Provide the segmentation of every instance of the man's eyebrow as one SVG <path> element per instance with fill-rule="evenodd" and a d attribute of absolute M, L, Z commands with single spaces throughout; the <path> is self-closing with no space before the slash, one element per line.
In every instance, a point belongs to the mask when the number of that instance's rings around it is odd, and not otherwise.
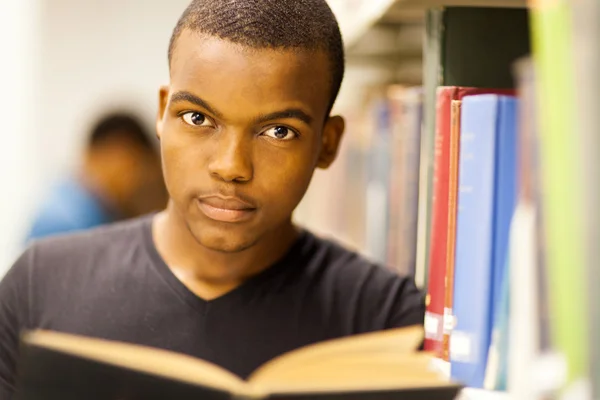
<path fill-rule="evenodd" d="M 279 119 L 287 119 L 291 118 L 300 120 L 309 125 L 313 122 L 313 117 L 308 114 L 302 110 L 297 108 L 291 108 L 280 111 L 278 111 L 261 116 L 257 118 L 256 123 L 263 123 L 274 120 Z"/>
<path fill-rule="evenodd" d="M 218 118 L 222 118 L 222 114 L 215 109 L 207 102 L 201 98 L 189 92 L 185 91 L 181 91 L 174 93 L 171 97 L 170 102 L 174 103 L 181 102 L 186 102 L 194 104 L 203 108 Z"/>

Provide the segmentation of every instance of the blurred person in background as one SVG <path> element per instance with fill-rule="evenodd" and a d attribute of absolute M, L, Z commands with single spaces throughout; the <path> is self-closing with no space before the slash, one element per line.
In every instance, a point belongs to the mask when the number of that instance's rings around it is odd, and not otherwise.
<path fill-rule="evenodd" d="M 163 183 L 160 165 L 160 157 L 151 137 L 137 117 L 128 113 L 109 113 L 98 120 L 93 127 L 87 139 L 80 170 L 54 185 L 39 209 L 27 237 L 27 241 L 51 235 L 82 230 L 141 215 L 163 208 L 167 201 L 166 190 Z"/>

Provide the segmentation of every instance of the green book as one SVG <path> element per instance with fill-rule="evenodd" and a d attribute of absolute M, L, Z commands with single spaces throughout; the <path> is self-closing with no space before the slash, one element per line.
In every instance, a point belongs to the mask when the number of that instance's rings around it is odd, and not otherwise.
<path fill-rule="evenodd" d="M 587 376 L 589 350 L 587 344 L 587 287 L 584 251 L 583 213 L 583 179 L 580 152 L 581 133 L 576 112 L 576 83 L 574 70 L 571 10 L 567 0 L 538 0 L 531 8 L 531 20 L 533 53 L 537 71 L 540 139 L 543 196 L 549 285 L 552 341 L 556 350 L 565 357 L 568 372 L 567 383 L 573 383 Z"/>

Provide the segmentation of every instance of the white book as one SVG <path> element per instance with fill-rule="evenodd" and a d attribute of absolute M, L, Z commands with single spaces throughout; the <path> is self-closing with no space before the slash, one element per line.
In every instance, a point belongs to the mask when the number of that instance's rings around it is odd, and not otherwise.
<path fill-rule="evenodd" d="M 535 399 L 536 388 L 532 384 L 532 369 L 539 354 L 539 326 L 533 321 L 538 321 L 538 312 L 536 262 L 537 253 L 536 232 L 536 210 L 532 204 L 521 202 L 516 207 L 511 226 L 509 247 L 510 283 L 509 346 L 507 387 L 512 399 L 522 399 L 531 400 Z"/>

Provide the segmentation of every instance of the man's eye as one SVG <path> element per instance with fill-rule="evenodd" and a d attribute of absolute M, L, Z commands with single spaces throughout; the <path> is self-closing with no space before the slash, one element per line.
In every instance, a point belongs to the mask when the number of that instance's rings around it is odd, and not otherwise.
<path fill-rule="evenodd" d="M 206 116 L 201 113 L 197 112 L 187 112 L 181 116 L 185 123 L 192 126 L 211 126 L 211 124 L 209 120 Z"/>
<path fill-rule="evenodd" d="M 286 127 L 282 126 L 275 126 L 277 127 L 270 128 L 264 132 L 264 135 L 280 140 L 289 140 L 293 139 L 298 135 L 294 131 Z"/>

